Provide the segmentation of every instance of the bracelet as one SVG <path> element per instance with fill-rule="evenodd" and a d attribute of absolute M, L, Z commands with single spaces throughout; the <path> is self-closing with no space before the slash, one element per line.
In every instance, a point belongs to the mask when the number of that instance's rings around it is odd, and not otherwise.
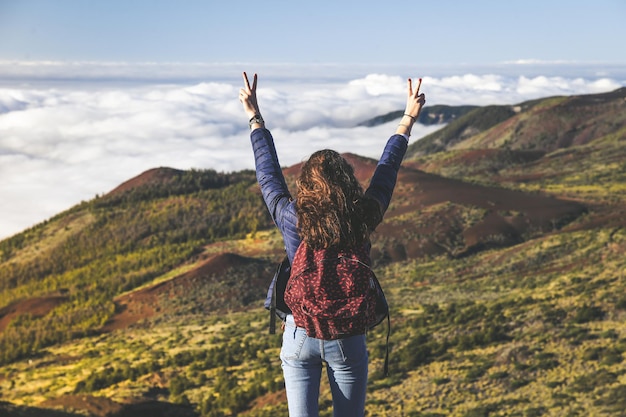
<path fill-rule="evenodd" d="M 255 114 L 249 121 L 249 127 L 252 128 L 252 125 L 256 123 L 261 124 L 265 123 L 264 122 L 263 118 L 259 114 Z"/>
<path fill-rule="evenodd" d="M 403 113 L 403 116 L 407 116 L 411 118 L 415 123 L 417 119 L 415 119 L 417 118 L 405 113 L 404 115 Z"/>

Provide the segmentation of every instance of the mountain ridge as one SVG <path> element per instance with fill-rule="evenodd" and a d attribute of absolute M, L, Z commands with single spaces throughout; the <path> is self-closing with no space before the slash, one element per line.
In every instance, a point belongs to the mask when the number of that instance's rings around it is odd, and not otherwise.
<path fill-rule="evenodd" d="M 443 150 L 479 148 L 507 148 L 524 150 L 529 149 L 552 151 L 575 144 L 580 145 L 588 143 L 593 137 L 601 137 L 615 131 L 616 126 L 623 126 L 626 101 L 626 86 L 606 93 L 573 96 L 558 96 L 528 101 L 515 105 L 488 106 L 475 109 L 437 131 L 423 138 L 411 145 L 407 153 L 408 157 L 439 152 Z M 595 117 L 589 121 L 579 116 L 580 112 L 593 108 Z M 547 120 L 541 120 L 543 115 L 549 116 Z M 532 128 L 542 128 L 539 133 Z"/>
<path fill-rule="evenodd" d="M 473 110 L 479 108 L 479 106 L 469 105 L 454 106 L 442 105 L 435 105 L 431 106 L 425 106 L 422 110 L 417 121 L 419 123 L 423 125 L 443 125 L 453 121 Z M 403 110 L 399 110 L 371 118 L 356 125 L 359 126 L 372 127 L 393 121 L 401 118 L 404 112 Z"/>

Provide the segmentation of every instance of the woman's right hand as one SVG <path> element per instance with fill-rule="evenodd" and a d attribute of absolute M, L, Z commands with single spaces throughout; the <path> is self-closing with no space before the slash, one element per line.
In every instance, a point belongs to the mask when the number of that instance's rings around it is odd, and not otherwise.
<path fill-rule="evenodd" d="M 420 78 L 417 86 L 413 89 L 413 82 L 409 77 L 407 84 L 407 100 L 404 114 L 397 129 L 396 133 L 410 136 L 411 129 L 413 125 L 417 120 L 425 103 L 425 95 L 419 92 L 422 79 Z"/>

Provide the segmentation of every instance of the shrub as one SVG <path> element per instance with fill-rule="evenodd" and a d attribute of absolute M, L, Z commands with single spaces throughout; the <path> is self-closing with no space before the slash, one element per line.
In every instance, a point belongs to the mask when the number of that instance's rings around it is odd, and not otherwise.
<path fill-rule="evenodd" d="M 444 385 L 452 381 L 451 380 L 451 379 L 447 377 L 439 377 L 441 378 L 437 378 L 433 379 L 433 383 L 436 385 Z"/>
<path fill-rule="evenodd" d="M 468 370 L 466 374 L 465 381 L 472 382 L 477 380 L 484 375 L 487 371 L 493 364 L 492 362 L 483 362 L 476 365 Z"/>
<path fill-rule="evenodd" d="M 178 375 L 173 377 L 170 381 L 169 386 L 170 395 L 173 397 L 179 397 L 185 391 L 193 386 L 192 382 L 184 376 Z"/>
<path fill-rule="evenodd" d="M 493 380 L 499 380 L 507 378 L 509 375 L 510 374 L 506 371 L 497 371 L 499 372 L 495 372 L 489 375 L 489 378 Z"/>
<path fill-rule="evenodd" d="M 590 374 L 583 375 L 575 379 L 570 389 L 575 392 L 586 393 L 594 391 L 595 389 L 612 383 L 616 381 L 617 377 L 614 373 L 601 369 Z"/>
<path fill-rule="evenodd" d="M 481 406 L 467 411 L 463 416 L 464 417 L 487 417 L 493 412 L 497 411 L 498 407 L 494 404 L 488 404 L 490 405 Z"/>
<path fill-rule="evenodd" d="M 535 358 L 536 362 L 529 368 L 532 370 L 547 370 L 555 368 L 559 366 L 559 362 L 556 358 L 556 354 L 548 352 L 543 352 L 536 355 Z"/>
<path fill-rule="evenodd" d="M 578 345 L 584 341 L 593 338 L 593 336 L 589 334 L 589 330 L 585 328 L 572 325 L 568 325 L 561 334 L 562 338 L 570 339 L 570 343 L 575 344 L 573 345 Z"/>
<path fill-rule="evenodd" d="M 626 297 L 621 297 L 623 298 L 618 299 L 615 305 L 615 308 L 621 310 L 626 310 Z"/>
<path fill-rule="evenodd" d="M 567 314 L 565 310 L 561 308 L 556 307 L 549 305 L 543 305 L 542 310 L 544 321 L 553 325 L 557 325 L 561 324 L 564 319 L 566 318 Z"/>
<path fill-rule="evenodd" d="M 528 385 L 531 381 L 527 379 L 521 378 L 523 379 L 519 379 L 513 380 L 509 383 L 510 388 L 513 390 L 515 390 L 524 386 Z"/>
<path fill-rule="evenodd" d="M 547 409 L 544 407 L 537 407 L 533 408 L 530 408 L 525 410 L 523 415 L 525 416 L 523 417 L 539 417 L 547 413 Z"/>
<path fill-rule="evenodd" d="M 619 386 L 612 388 L 601 398 L 595 401 L 596 405 L 604 406 L 608 412 L 615 413 L 623 413 L 626 408 L 626 385 L 619 385 Z"/>
<path fill-rule="evenodd" d="M 601 308 L 597 306 L 593 306 L 585 304 L 580 308 L 576 311 L 572 322 L 580 324 L 589 322 L 594 321 L 602 320 L 605 316 L 605 312 Z"/>

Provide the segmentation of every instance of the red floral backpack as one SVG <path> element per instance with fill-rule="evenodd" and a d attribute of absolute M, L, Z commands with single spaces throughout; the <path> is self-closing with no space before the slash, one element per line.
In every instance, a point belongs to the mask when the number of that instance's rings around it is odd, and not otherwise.
<path fill-rule="evenodd" d="M 305 329 L 309 337 L 327 340 L 331 340 L 365 333 L 380 323 L 388 314 L 388 305 L 381 287 L 374 273 L 370 267 L 370 258 L 367 246 L 346 249 L 332 248 L 314 250 L 302 241 L 292 261 L 290 277 L 285 290 L 284 299 L 293 314 L 296 325 Z"/>

